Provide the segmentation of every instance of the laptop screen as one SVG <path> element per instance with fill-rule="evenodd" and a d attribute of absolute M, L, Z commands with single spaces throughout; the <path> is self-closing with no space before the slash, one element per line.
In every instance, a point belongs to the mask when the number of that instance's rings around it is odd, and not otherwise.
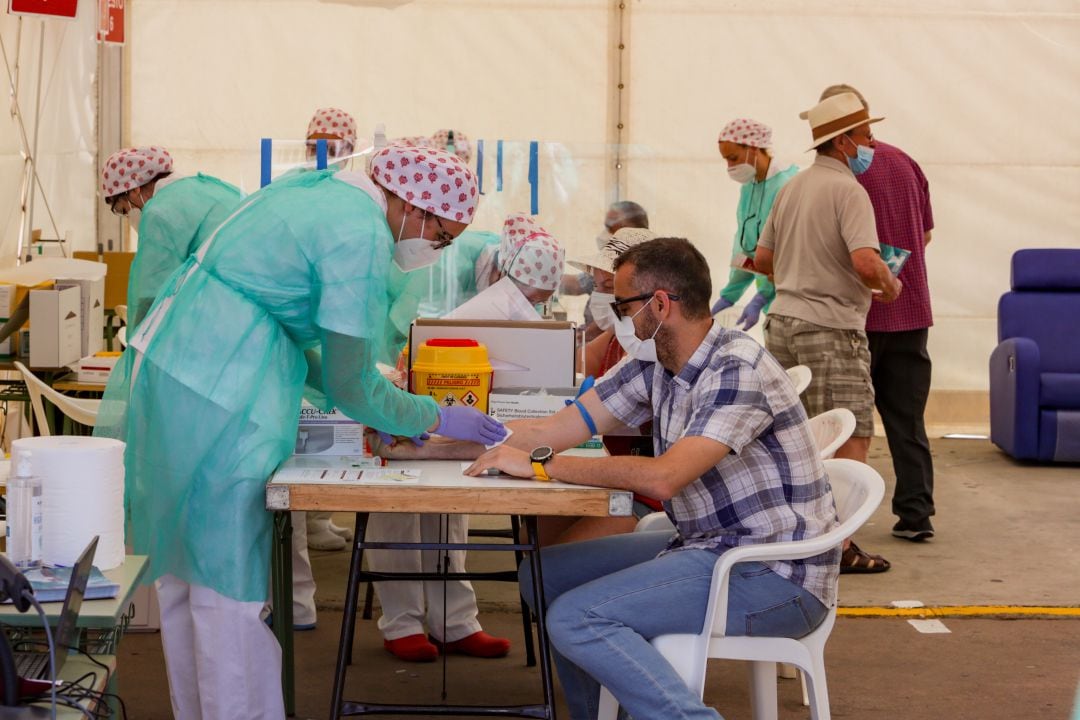
<path fill-rule="evenodd" d="M 56 648 L 56 657 L 57 673 L 68 652 L 68 648 L 75 646 L 78 640 L 77 623 L 84 595 L 93 565 L 93 560 L 99 537 L 95 536 L 81 554 L 72 571 L 71 579 L 60 616 L 54 631 L 54 641 Z"/>

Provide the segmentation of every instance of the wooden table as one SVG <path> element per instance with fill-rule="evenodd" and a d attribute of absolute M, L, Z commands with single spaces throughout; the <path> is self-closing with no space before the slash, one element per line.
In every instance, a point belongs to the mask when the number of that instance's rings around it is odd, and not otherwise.
<path fill-rule="evenodd" d="M 282 466 L 266 486 L 266 508 L 275 512 L 272 572 L 273 577 L 274 627 L 283 651 L 283 685 L 287 714 L 294 713 L 291 578 L 291 510 L 346 511 L 356 513 L 356 528 L 333 689 L 331 717 L 335 720 L 343 715 L 388 714 L 460 714 L 555 718 L 553 687 L 544 613 L 538 613 L 539 657 L 544 704 L 503 707 L 442 705 L 432 708 L 343 701 L 345 673 L 350 660 L 361 573 L 362 556 L 365 549 L 521 550 L 528 553 L 534 581 L 534 607 L 545 607 L 536 520 L 537 515 L 590 516 L 631 516 L 632 493 L 556 482 L 541 482 L 503 477 L 468 477 L 462 474 L 462 461 L 399 461 L 389 463 L 388 468 L 414 468 L 422 471 L 418 481 L 410 483 L 340 479 L 343 474 L 357 475 L 356 457 L 293 457 Z M 367 518 L 370 512 L 523 515 L 529 541 L 520 544 L 384 543 L 365 541 Z M 286 477 L 303 468 L 325 477 L 292 481 Z M 567 454 L 603 456 L 603 450 L 573 450 Z M 429 579 L 457 579 L 454 573 L 433 574 Z"/>
<path fill-rule="evenodd" d="M 77 381 L 77 373 L 69 373 L 58 378 L 52 383 L 52 387 L 59 392 L 70 393 L 89 393 L 99 396 L 103 394 L 106 387 L 106 383 L 87 383 Z"/>

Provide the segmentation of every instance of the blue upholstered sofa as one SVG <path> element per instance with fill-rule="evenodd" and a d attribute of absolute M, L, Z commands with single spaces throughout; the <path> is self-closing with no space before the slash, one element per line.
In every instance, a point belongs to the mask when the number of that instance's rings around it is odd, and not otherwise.
<path fill-rule="evenodd" d="M 1011 291 L 1001 297 L 998 308 L 998 345 L 990 357 L 991 441 L 1010 455 L 1023 460 L 1080 462 L 1080 249 L 1030 249 L 1016 252 L 1012 258 Z"/>

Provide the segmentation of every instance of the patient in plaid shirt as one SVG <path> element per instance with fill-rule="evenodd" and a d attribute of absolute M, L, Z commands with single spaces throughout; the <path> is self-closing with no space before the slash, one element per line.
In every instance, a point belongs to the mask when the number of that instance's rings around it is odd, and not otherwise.
<path fill-rule="evenodd" d="M 551 417 L 509 423 L 514 433 L 504 445 L 480 455 L 466 473 L 479 475 L 492 467 L 513 475 L 630 490 L 662 500 L 678 532 L 636 532 L 550 547 L 542 551 L 548 627 L 562 686 L 573 718 L 596 718 L 600 683 L 607 687 L 630 715 L 637 718 L 719 718 L 647 641 L 659 635 L 701 632 L 716 557 L 733 546 L 817 537 L 834 527 L 836 514 L 831 492 L 802 407 L 784 370 L 762 347 L 741 332 L 717 327 L 710 314 L 711 281 L 705 257 L 685 239 L 659 238 L 628 250 L 615 263 L 616 336 L 629 355 L 575 403 Z M 819 626 L 834 601 L 840 551 L 838 547 L 804 561 L 738 564 L 730 576 L 727 626 L 729 634 L 799 638 Z M 588 458 L 555 454 L 595 434 L 639 425 L 652 419 L 655 457 L 627 456 Z M 525 563 L 521 570 L 522 596 L 531 598 L 531 576 Z"/>

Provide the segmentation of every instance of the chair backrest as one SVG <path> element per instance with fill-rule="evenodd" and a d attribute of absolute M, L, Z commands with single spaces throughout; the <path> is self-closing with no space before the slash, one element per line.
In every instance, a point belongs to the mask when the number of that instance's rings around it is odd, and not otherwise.
<path fill-rule="evenodd" d="M 725 636 L 729 576 L 732 568 L 737 562 L 790 560 L 808 558 L 838 546 L 866 522 L 880 504 L 885 492 L 885 485 L 881 476 L 869 465 L 851 459 L 827 459 L 824 464 L 831 486 L 839 522 L 832 530 L 814 538 L 804 540 L 740 546 L 724 552 L 715 566 L 712 588 L 712 604 L 707 612 L 705 627 L 712 627 L 713 638 Z"/>
<path fill-rule="evenodd" d="M 835 408 L 809 419 L 809 425 L 816 445 L 819 451 L 819 457 L 823 460 L 832 458 L 835 453 L 852 435 L 856 426 L 856 419 L 853 413 L 845 408 Z"/>
<path fill-rule="evenodd" d="M 125 325 L 117 330 L 116 337 L 118 341 L 121 348 L 126 348 L 127 344 L 127 330 L 128 326 Z"/>
<path fill-rule="evenodd" d="M 801 365 L 797 365 L 790 368 L 786 371 L 794 386 L 797 394 L 801 394 L 808 386 L 812 379 L 812 370 L 807 366 Z"/>
<path fill-rule="evenodd" d="M 1080 372 L 1080 344 L 1075 342 L 1076 317 L 1080 315 L 1080 250 L 1068 249 L 1024 249 L 1013 254 L 1011 268 L 1011 291 L 1001 297 L 998 306 L 998 342 L 1014 337 L 1031 338 L 1040 348 L 1040 372 Z"/>
<path fill-rule="evenodd" d="M 95 426 L 100 401 L 96 400 L 72 398 L 57 391 L 39 378 L 20 362 L 16 361 L 14 365 L 22 375 L 26 384 L 40 435 L 47 436 L 51 435 L 47 418 L 42 400 L 42 396 L 46 397 L 66 415 L 82 425 Z"/>
<path fill-rule="evenodd" d="M 123 305 L 117 305 L 114 309 L 116 314 L 120 319 L 123 323 L 127 324 L 127 304 Z"/>

